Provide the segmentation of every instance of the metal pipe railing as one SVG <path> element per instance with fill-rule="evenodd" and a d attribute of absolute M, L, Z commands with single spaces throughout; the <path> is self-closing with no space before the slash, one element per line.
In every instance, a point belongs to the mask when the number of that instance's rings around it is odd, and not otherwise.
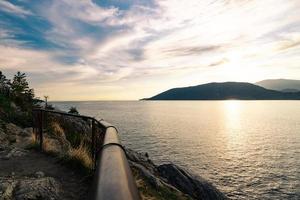
<path fill-rule="evenodd" d="M 102 148 L 100 150 L 100 158 L 97 165 L 98 166 L 96 170 L 94 180 L 95 178 L 94 186 L 92 194 L 92 200 L 135 200 L 140 199 L 140 197 L 134 180 L 127 160 L 125 152 L 119 141 L 116 128 L 110 126 L 106 130 L 106 134 Z"/>
<path fill-rule="evenodd" d="M 95 118 L 88 116 L 76 114 L 73 114 L 65 112 L 53 110 L 51 110 L 40 108 L 35 108 L 37 109 L 33 109 L 33 112 L 37 111 L 41 111 L 49 113 L 58 114 L 66 116 L 68 116 L 84 119 L 88 119 L 98 121 Z"/>
<path fill-rule="evenodd" d="M 139 200 L 140 196 L 134 179 L 126 157 L 126 153 L 118 138 L 118 131 L 114 126 L 103 120 L 99 121 L 92 117 L 67 113 L 58 111 L 42 109 L 34 109 L 33 111 L 34 129 L 39 137 L 41 149 L 42 148 L 43 136 L 43 122 L 45 113 L 51 113 L 80 118 L 87 120 L 91 120 L 92 128 L 92 146 L 93 156 L 95 159 L 95 168 L 94 181 L 90 195 L 90 199 L 95 200 Z M 96 137 L 95 132 L 95 126 L 98 126 L 99 128 L 104 130 L 104 141 L 94 141 Z M 95 144 L 101 144 L 98 146 Z"/>

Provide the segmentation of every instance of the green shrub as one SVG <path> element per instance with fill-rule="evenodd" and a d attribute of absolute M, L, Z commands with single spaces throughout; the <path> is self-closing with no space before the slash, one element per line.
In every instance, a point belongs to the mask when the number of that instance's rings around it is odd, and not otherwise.
<path fill-rule="evenodd" d="M 11 104 L 9 99 L 2 94 L 0 92 L 0 108 L 5 112 L 9 112 L 11 109 Z"/>
<path fill-rule="evenodd" d="M 12 82 L 5 77 L 0 70 L 0 118 L 7 122 L 12 122 L 18 125 L 23 127 L 27 127 L 32 125 L 32 109 L 35 104 L 40 102 L 34 98 L 34 93 L 33 89 L 29 88 L 29 85 L 26 79 L 26 74 L 19 72 L 14 76 Z"/>
<path fill-rule="evenodd" d="M 68 112 L 68 113 L 73 114 L 74 114 L 78 115 L 79 113 L 76 107 L 71 107 Z"/>

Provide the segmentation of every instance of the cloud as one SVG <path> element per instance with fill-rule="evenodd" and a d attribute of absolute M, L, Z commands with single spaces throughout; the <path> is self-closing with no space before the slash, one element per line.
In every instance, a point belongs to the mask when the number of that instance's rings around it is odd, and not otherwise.
<path fill-rule="evenodd" d="M 5 38 L 9 36 L 9 31 L 7 30 L 0 30 L 0 38 Z"/>
<path fill-rule="evenodd" d="M 282 35 L 281 37 L 281 41 L 279 41 L 277 45 L 279 46 L 278 49 L 280 51 L 284 51 L 288 50 L 292 48 L 295 48 L 300 47 L 300 32 L 290 32 L 290 33 Z"/>
<path fill-rule="evenodd" d="M 198 84 L 199 80 L 206 79 L 203 75 L 211 71 L 210 78 L 223 80 L 228 70 L 234 69 L 239 73 L 234 73 L 233 79 L 242 77 L 249 81 L 254 80 L 257 73 L 249 73 L 247 77 L 239 75 L 243 70 L 252 67 L 258 71 L 268 69 L 271 75 L 272 66 L 285 63 L 286 77 L 297 78 L 294 69 L 298 62 L 294 55 L 299 54 L 299 46 L 300 18 L 299 14 L 300 4 L 298 0 L 207 0 L 203 1 L 193 0 L 187 2 L 174 0 L 132 1 L 91 1 L 52 0 L 54 1 L 40 1 L 35 3 L 17 2 L 13 4 L 6 1 L 0 1 L 0 11 L 22 17 L 17 19 L 1 15 L 0 48 L 1 57 L 0 62 L 1 69 L 13 71 L 19 69 L 30 73 L 36 86 L 44 89 L 48 87 L 58 88 L 59 81 L 69 87 L 75 85 L 80 88 L 84 86 L 102 91 L 100 84 L 115 90 L 128 86 L 134 91 L 134 85 L 142 85 L 146 87 L 148 83 L 157 81 L 163 87 L 172 87 L 171 84 L 182 85 L 186 84 L 187 76 L 193 77 L 188 83 Z M 141 91 L 137 91 L 137 95 L 125 98 L 140 98 Z M 152 87 L 151 92 L 159 89 Z"/>
<path fill-rule="evenodd" d="M 55 80 L 61 82 L 75 82 L 79 80 L 83 80 L 88 78 L 96 72 L 92 67 L 88 66 L 84 66 L 79 64 L 67 65 L 59 63 L 55 60 L 56 54 L 50 52 L 33 50 L 15 47 L 11 47 L 0 45 L 0 54 L 2 55 L 0 59 L 1 66 L 1 70 L 9 71 L 13 73 L 19 70 L 22 71 L 27 72 L 30 74 L 39 74 L 39 77 L 36 77 L 42 82 L 48 84 L 47 80 L 48 81 Z"/>
<path fill-rule="evenodd" d="M 197 46 L 187 47 L 173 48 L 169 50 L 163 50 L 163 52 L 170 56 L 180 56 L 195 55 L 193 54 L 200 55 L 206 53 L 214 52 L 219 50 L 223 48 L 224 47 L 220 45 L 220 46 L 213 45 L 211 46 Z"/>
<path fill-rule="evenodd" d="M 228 59 L 224 59 L 224 58 L 220 60 L 212 63 L 207 66 L 213 67 L 217 66 L 222 65 L 228 62 Z"/>
<path fill-rule="evenodd" d="M 1 0 L 0 3 L 0 10 L 1 10 L 8 13 L 16 14 L 16 15 L 24 17 L 24 16 L 28 15 L 32 15 L 32 12 L 21 7 L 13 4 L 8 1 L 5 0 Z"/>

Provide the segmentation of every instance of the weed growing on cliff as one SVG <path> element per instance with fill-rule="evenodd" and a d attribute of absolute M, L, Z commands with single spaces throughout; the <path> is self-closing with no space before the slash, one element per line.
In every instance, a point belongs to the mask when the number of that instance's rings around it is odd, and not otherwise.
<path fill-rule="evenodd" d="M 44 137 L 43 143 L 43 147 L 42 147 L 44 152 L 46 152 L 46 153 L 54 156 L 58 156 L 60 153 L 58 149 L 57 150 L 57 145 L 55 143 L 56 141 L 52 139 L 46 138 Z"/>
<path fill-rule="evenodd" d="M 26 147 L 27 150 L 39 150 L 40 146 L 39 147 L 39 143 L 36 138 L 34 134 L 32 134 L 30 140 L 30 142 Z"/>
<path fill-rule="evenodd" d="M 54 133 L 52 134 L 59 138 L 65 138 L 65 133 L 63 129 L 57 121 L 52 121 L 50 125 L 50 130 L 51 132 L 49 133 Z"/>
<path fill-rule="evenodd" d="M 71 107 L 68 112 L 68 113 L 73 114 L 79 115 L 79 113 L 76 107 Z"/>
<path fill-rule="evenodd" d="M 132 171 L 134 178 L 135 178 L 138 189 L 143 200 L 191 200 L 191 198 L 190 197 L 175 189 L 162 185 L 158 187 L 160 188 L 155 188 L 148 180 L 144 178 L 140 171 L 136 168 L 132 167 Z"/>
<path fill-rule="evenodd" d="M 61 158 L 62 162 L 68 165 L 72 168 L 81 172 L 90 173 L 93 167 L 93 163 L 90 150 L 89 143 L 90 145 L 90 140 L 89 136 L 75 132 L 72 127 L 73 123 L 69 123 L 69 122 L 59 116 L 55 115 L 47 115 L 48 121 L 46 128 L 46 132 L 44 135 L 44 144 L 43 149 L 45 153 L 49 154 L 53 154 Z"/>
<path fill-rule="evenodd" d="M 93 167 L 93 162 L 91 157 L 87 149 L 88 148 L 83 145 L 78 146 L 80 147 L 75 148 L 71 148 L 68 152 L 63 158 L 66 164 L 70 165 L 71 167 L 88 174 L 89 173 L 92 171 Z"/>

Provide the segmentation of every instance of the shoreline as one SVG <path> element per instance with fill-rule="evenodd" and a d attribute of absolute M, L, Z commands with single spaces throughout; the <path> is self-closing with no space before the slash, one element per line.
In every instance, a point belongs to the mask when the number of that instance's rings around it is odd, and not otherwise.
<path fill-rule="evenodd" d="M 142 199 L 157 197 L 153 199 L 168 199 L 166 196 L 173 195 L 175 199 L 227 199 L 226 196 L 205 180 L 173 164 L 155 165 L 147 156 L 147 154 L 143 154 L 126 148 L 127 157 L 135 178 L 137 182 Z M 9 128 L 9 131 L 1 131 L 2 141 L 9 140 L 10 139 L 3 137 L 9 132 L 15 132 L 16 141 L 15 139 L 10 146 L 9 141 L 7 141 L 8 146 L 0 148 L 5 152 L 12 145 L 18 145 L 20 142 L 25 144 L 24 140 L 32 140 L 33 136 L 32 128 L 23 129 L 12 124 L 10 125 L 2 122 L 2 127 L 15 127 L 13 128 Z M 51 143 L 58 146 L 52 146 L 52 149 L 61 151 L 64 147 L 60 146 L 59 142 L 55 139 L 51 139 Z M 49 159 L 56 158 L 59 152 L 53 153 L 53 152 L 45 153 L 50 155 Z M 29 151 L 23 145 L 22 149 L 27 153 L 25 154 L 21 153 L 19 159 L 31 152 Z M 30 178 L 31 181 L 37 181 L 33 178 Z M 74 123 L 74 121 L 69 121 L 70 123 Z M 28 141 L 26 146 L 30 145 Z M 47 192 L 43 195 L 49 195 Z M 26 134 L 22 134 L 26 130 Z M 2 191 L 3 195 L 6 191 Z M 1 183 L 2 185 L 8 183 Z M 23 180 L 27 182 L 27 179 Z"/>

